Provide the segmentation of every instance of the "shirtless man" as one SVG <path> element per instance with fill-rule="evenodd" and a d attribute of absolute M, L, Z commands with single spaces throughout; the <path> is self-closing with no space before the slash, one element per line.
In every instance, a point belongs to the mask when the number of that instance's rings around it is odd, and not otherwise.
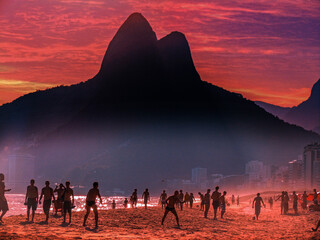
<path fill-rule="evenodd" d="M 132 207 L 135 207 L 136 209 L 137 205 L 137 197 L 138 199 L 137 194 L 137 189 L 134 189 L 134 191 L 131 196 L 130 199 L 132 203 Z"/>
<path fill-rule="evenodd" d="M 318 205 L 318 202 L 317 197 L 318 199 L 318 194 L 315 188 L 314 190 L 313 199 L 313 203 L 316 205 Z"/>
<path fill-rule="evenodd" d="M 27 220 L 29 223 L 30 210 L 32 207 L 32 218 L 31 222 L 34 222 L 34 218 L 35 212 L 37 208 L 39 194 L 38 193 L 38 188 L 33 184 L 35 184 L 35 180 L 33 179 L 31 179 L 30 184 L 27 188 L 26 196 L 25 198 L 25 202 L 27 205 Z"/>
<path fill-rule="evenodd" d="M 61 209 L 61 214 L 63 214 L 63 195 L 65 188 L 63 184 L 61 183 L 60 182 L 59 189 L 57 185 L 55 189 L 54 188 L 54 193 L 57 193 L 57 197 L 55 202 L 54 205 L 55 211 L 55 215 L 57 215 L 59 209 Z"/>
<path fill-rule="evenodd" d="M 220 198 L 221 215 L 221 218 L 223 218 L 223 216 L 226 210 L 226 204 L 225 197 L 227 193 L 228 192 L 224 191 L 222 196 Z"/>
<path fill-rule="evenodd" d="M 161 195 L 160 194 L 160 199 L 162 207 L 162 210 L 166 205 L 167 194 L 165 190 L 164 189 Z"/>
<path fill-rule="evenodd" d="M 213 192 L 211 197 L 213 201 L 212 200 L 212 204 L 214 209 L 214 220 L 218 219 L 217 218 L 217 211 L 220 204 L 220 198 L 221 194 L 222 193 L 218 192 L 219 188 L 219 186 L 216 186 L 215 191 Z"/>
<path fill-rule="evenodd" d="M 143 192 L 142 197 L 144 201 L 145 207 L 145 209 L 147 209 L 147 204 L 149 200 L 150 202 L 150 195 L 148 189 L 147 189 Z"/>
<path fill-rule="evenodd" d="M 68 180 L 66 183 L 66 187 L 63 194 L 64 195 L 63 202 L 63 216 L 64 218 L 63 223 L 67 222 L 66 221 L 66 216 L 68 212 L 69 215 L 69 225 L 71 222 L 71 212 L 72 208 L 74 205 L 74 194 L 73 189 L 70 188 L 70 183 Z"/>
<path fill-rule="evenodd" d="M 200 211 L 203 211 L 204 209 L 204 197 L 202 193 L 200 192 L 198 192 L 198 193 L 200 197 Z"/>
<path fill-rule="evenodd" d="M 204 196 L 204 208 L 205 206 L 204 214 L 204 218 L 207 218 L 207 216 L 210 206 L 210 191 L 212 190 L 208 189 L 207 188 L 207 192 Z"/>
<path fill-rule="evenodd" d="M 261 208 L 261 202 L 265 208 L 265 205 L 262 198 L 260 197 L 260 193 L 257 193 L 257 197 L 255 197 L 252 204 L 252 208 L 255 208 L 255 213 L 257 221 L 260 214 Z"/>
<path fill-rule="evenodd" d="M 51 205 L 51 200 L 55 201 L 55 196 L 54 198 L 53 190 L 50 186 L 50 182 L 48 181 L 45 182 L 45 187 L 43 188 L 42 189 L 39 204 L 41 204 L 42 197 L 44 198 L 43 205 L 43 210 L 46 216 L 46 218 L 45 223 L 48 224 L 49 214 L 50 209 Z"/>
<path fill-rule="evenodd" d="M 5 197 L 5 192 L 11 191 L 11 189 L 5 189 L 5 185 L 3 181 L 4 181 L 4 174 L 0 173 L 0 211 L 2 212 L 0 216 L 0 224 L 3 223 L 2 219 L 3 217 L 9 209 L 8 206 L 7 201 Z"/>
<path fill-rule="evenodd" d="M 163 225 L 164 222 L 166 217 L 169 212 L 172 212 L 176 218 L 177 224 L 180 229 L 179 220 L 177 213 L 175 209 L 175 205 L 178 203 L 181 204 L 185 203 L 179 199 L 179 192 L 177 191 L 175 191 L 173 196 L 170 196 L 166 201 L 166 206 L 167 204 L 164 215 L 162 219 L 161 225 Z"/>
<path fill-rule="evenodd" d="M 189 201 L 190 203 L 190 207 L 192 210 L 194 200 L 195 200 L 193 193 L 190 193 Z"/>
<path fill-rule="evenodd" d="M 98 182 L 94 182 L 93 184 L 93 188 L 89 190 L 89 191 L 86 198 L 86 210 L 87 212 L 84 218 L 83 226 L 86 226 L 86 221 L 89 215 L 91 207 L 93 209 L 95 216 L 95 227 L 98 228 L 98 212 L 96 203 L 96 199 L 98 196 L 100 200 L 100 204 L 102 204 L 102 200 L 98 187 Z"/>
<path fill-rule="evenodd" d="M 283 214 L 284 210 L 284 199 L 285 193 L 283 190 L 282 193 L 280 196 L 279 195 L 277 199 L 274 200 L 276 201 L 280 199 L 281 201 L 281 216 Z"/>
<path fill-rule="evenodd" d="M 180 202 L 183 202 L 184 198 L 184 195 L 182 190 L 180 190 L 179 197 Z M 182 212 L 183 209 L 183 205 L 184 204 L 180 203 L 180 208 Z"/>

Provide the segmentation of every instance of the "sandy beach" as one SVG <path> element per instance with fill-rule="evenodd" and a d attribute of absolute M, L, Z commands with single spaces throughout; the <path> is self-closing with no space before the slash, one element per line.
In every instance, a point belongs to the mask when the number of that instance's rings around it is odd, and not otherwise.
<path fill-rule="evenodd" d="M 181 229 L 177 228 L 174 216 L 170 212 L 163 227 L 160 223 L 163 215 L 163 210 L 159 207 L 150 208 L 146 210 L 142 208 L 134 209 L 118 209 L 114 210 L 100 211 L 99 227 L 96 231 L 94 228 L 94 216 L 92 212 L 89 217 L 87 227 L 82 227 L 84 212 L 77 212 L 73 214 L 73 221 L 71 225 L 62 225 L 62 218 L 58 217 L 51 217 L 48 225 L 43 225 L 44 216 L 37 214 L 35 218 L 35 223 L 30 224 L 26 222 L 26 216 L 24 215 L 5 217 L 3 226 L 0 226 L 0 239 L 320 239 L 320 231 L 316 233 L 312 232 L 311 229 L 319 218 L 320 213 L 302 213 L 298 216 L 294 216 L 290 210 L 289 215 L 280 215 L 280 211 L 278 203 L 275 205 L 273 211 L 267 208 L 262 210 L 259 220 L 253 220 L 253 210 L 248 203 L 243 203 L 238 206 L 232 206 L 228 207 L 224 219 L 213 220 L 213 212 L 211 208 L 208 219 L 203 218 L 203 212 L 198 210 L 197 203 L 194 209 L 185 208 L 183 211 L 177 210 L 181 224 Z"/>

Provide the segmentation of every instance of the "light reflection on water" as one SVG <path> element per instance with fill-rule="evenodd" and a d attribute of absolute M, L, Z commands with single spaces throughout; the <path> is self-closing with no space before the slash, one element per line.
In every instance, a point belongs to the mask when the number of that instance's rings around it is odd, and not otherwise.
<path fill-rule="evenodd" d="M 26 204 L 25 206 L 24 204 L 25 200 L 25 195 L 23 194 L 6 194 L 6 198 L 9 206 L 9 210 L 6 215 L 7 216 L 26 214 L 27 208 Z M 112 209 L 112 201 L 115 200 L 117 209 L 122 208 L 124 208 L 123 202 L 124 202 L 125 197 L 119 196 L 115 196 L 111 197 L 102 197 L 102 204 L 98 204 L 98 210 L 105 210 Z M 85 202 L 86 196 L 75 196 L 75 207 L 72 211 L 81 211 L 85 210 Z M 149 204 L 148 202 L 148 207 L 153 207 L 158 205 L 159 198 L 153 197 L 151 197 Z M 144 207 L 143 200 L 139 198 L 138 202 L 137 207 Z M 43 212 L 42 208 L 42 205 L 38 205 L 38 207 L 36 213 L 41 213 Z M 128 209 L 132 207 L 130 203 L 129 202 L 128 207 Z M 52 213 L 53 211 L 53 206 L 52 204 L 51 211 Z"/>

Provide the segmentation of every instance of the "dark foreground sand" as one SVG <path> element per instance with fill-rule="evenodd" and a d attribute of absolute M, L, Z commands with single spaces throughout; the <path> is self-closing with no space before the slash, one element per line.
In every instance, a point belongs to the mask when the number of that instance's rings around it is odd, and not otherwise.
<path fill-rule="evenodd" d="M 82 226 L 84 212 L 73 213 L 73 224 L 66 226 L 61 225 L 62 219 L 51 217 L 49 225 L 41 225 L 44 215 L 37 215 L 34 224 L 26 224 L 25 220 L 25 216 L 12 216 L 4 219 L 5 223 L 0 228 L 0 239 L 320 239 L 320 231 L 316 233 L 312 232 L 311 229 L 319 218 L 319 214 L 315 213 L 302 213 L 298 216 L 289 215 L 285 216 L 280 215 L 279 207 L 277 204 L 274 210 L 262 209 L 261 218 L 257 221 L 252 219 L 253 210 L 246 204 L 241 204 L 241 207 L 228 207 L 224 220 L 219 219 L 214 222 L 212 218 L 212 209 L 210 209 L 209 215 L 210 219 L 203 219 L 203 213 L 197 207 L 193 209 L 186 209 L 183 211 L 178 211 L 181 223 L 181 229 L 177 229 L 174 217 L 170 212 L 164 226 L 159 225 L 163 214 L 163 210 L 157 207 L 146 210 L 142 209 L 125 209 L 100 211 L 99 230 L 93 230 L 94 224 L 93 213 L 89 216 L 87 228 Z"/>

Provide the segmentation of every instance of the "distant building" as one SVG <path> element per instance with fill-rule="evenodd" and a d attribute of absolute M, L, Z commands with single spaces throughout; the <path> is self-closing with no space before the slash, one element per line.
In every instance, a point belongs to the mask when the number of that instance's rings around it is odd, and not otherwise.
<path fill-rule="evenodd" d="M 308 145 L 306 147 L 305 145 L 303 157 L 304 163 L 304 174 L 305 184 L 307 188 L 312 188 L 320 185 L 320 144 L 316 143 Z"/>
<path fill-rule="evenodd" d="M 262 162 L 258 161 L 251 161 L 247 163 L 245 167 L 245 172 L 248 176 L 248 178 L 249 182 L 260 181 L 262 181 L 264 176 L 264 167 Z"/>
<path fill-rule="evenodd" d="M 196 184 L 199 184 L 206 183 L 207 179 L 207 168 L 203 168 L 197 167 L 198 168 L 193 168 L 192 171 L 192 182 Z"/>
<path fill-rule="evenodd" d="M 289 162 L 288 173 L 289 181 L 289 185 L 291 188 L 295 188 L 299 189 L 300 188 L 302 189 L 304 186 L 304 165 L 302 160 L 294 160 Z"/>

